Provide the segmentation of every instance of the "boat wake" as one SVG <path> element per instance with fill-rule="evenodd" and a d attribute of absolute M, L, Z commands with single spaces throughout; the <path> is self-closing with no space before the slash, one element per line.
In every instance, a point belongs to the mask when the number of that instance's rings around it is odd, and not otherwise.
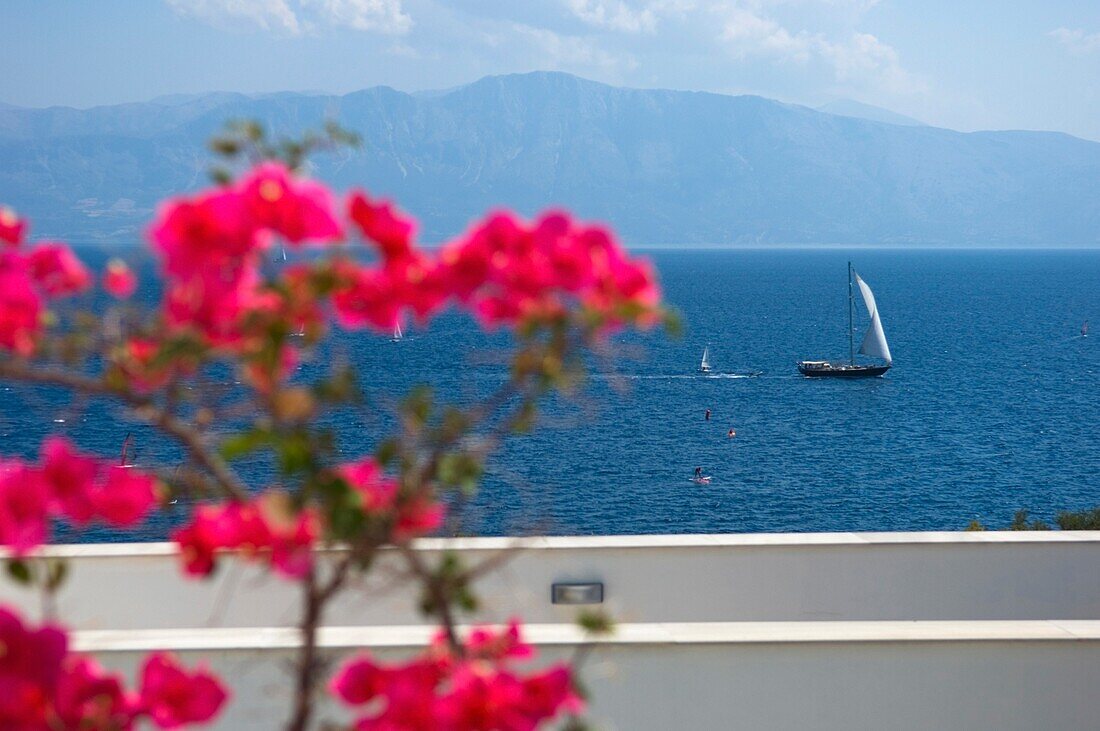
<path fill-rule="evenodd" d="M 630 380 L 688 380 L 711 379 L 746 379 L 759 377 L 762 373 L 712 373 L 678 374 L 598 374 L 591 377 L 607 380 L 625 379 Z"/>

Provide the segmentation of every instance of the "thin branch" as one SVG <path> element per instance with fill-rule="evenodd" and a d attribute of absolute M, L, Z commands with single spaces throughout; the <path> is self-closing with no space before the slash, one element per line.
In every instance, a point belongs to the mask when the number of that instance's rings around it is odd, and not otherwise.
<path fill-rule="evenodd" d="M 248 490 L 229 465 L 207 447 L 200 432 L 171 413 L 157 405 L 153 399 L 123 388 L 114 387 L 96 378 L 51 368 L 37 368 L 14 361 L 0 361 L 0 378 L 63 387 L 86 394 L 114 397 L 131 407 L 141 418 L 172 436 L 184 445 L 191 457 L 214 477 L 218 485 L 230 496 L 238 500 L 247 500 Z"/>

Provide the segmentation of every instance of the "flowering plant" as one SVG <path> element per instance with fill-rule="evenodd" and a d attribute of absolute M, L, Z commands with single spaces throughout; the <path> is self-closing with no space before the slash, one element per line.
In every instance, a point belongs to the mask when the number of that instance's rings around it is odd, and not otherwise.
<path fill-rule="evenodd" d="M 271 148 L 255 126 L 217 143 L 233 160 L 252 154 L 237 176 L 221 170 L 214 188 L 163 202 L 146 234 L 164 277 L 161 302 L 149 312 L 132 302 L 138 282 L 124 261 L 111 260 L 99 281 L 119 304 L 103 317 L 66 321 L 63 300 L 93 287 L 97 278 L 64 243 L 29 241 L 27 221 L 0 207 L 0 379 L 58 386 L 122 403 L 133 418 L 153 425 L 184 447 L 187 462 L 172 469 L 112 464 L 57 435 L 43 442 L 38 459 L 0 459 L 0 543 L 8 547 L 11 574 L 55 589 L 64 574 L 57 565 L 33 574 L 22 560 L 49 539 L 51 521 L 131 527 L 181 495 L 191 507 L 189 519 L 173 533 L 184 573 L 201 579 L 215 572 L 226 548 L 299 585 L 304 598 L 293 710 L 287 729 L 307 729 L 315 722 L 315 689 L 324 683 L 315 638 L 327 605 L 356 573 L 368 572 L 382 548 L 396 549 L 423 593 L 422 608 L 440 623 L 440 635 L 422 655 L 402 664 L 384 665 L 363 654 L 347 662 L 328 682 L 329 692 L 356 712 L 356 729 L 528 729 L 578 714 L 584 707 L 569 663 L 531 671 L 518 666 L 532 654 L 515 623 L 500 631 L 482 628 L 460 637 L 455 612 L 472 604 L 471 581 L 483 567 L 464 567 L 451 555 L 432 565 L 410 545 L 418 537 L 444 531 L 478 481 L 486 457 L 504 435 L 531 427 L 539 400 L 554 389 L 574 388 L 583 374 L 585 353 L 603 347 L 608 332 L 621 327 L 651 327 L 663 319 L 655 277 L 649 265 L 628 255 L 608 230 L 554 211 L 528 222 L 506 212 L 492 214 L 434 252 L 416 246 L 414 221 L 391 203 L 357 189 L 342 197 L 298 172 L 303 147 Z M 342 367 L 309 384 L 296 371 L 335 328 L 387 333 L 409 317 L 424 325 L 447 308 L 465 310 L 486 330 L 509 329 L 516 347 L 502 388 L 470 410 L 437 406 L 423 388 L 408 395 L 398 410 L 400 428 L 373 453 L 342 461 L 323 415 L 358 398 L 355 373 Z M 135 692 L 88 657 L 69 650 L 65 631 L 51 622 L 35 628 L 8 610 L 0 611 L 0 727 L 126 729 L 144 717 L 162 729 L 210 721 L 229 700 L 231 691 L 205 667 L 189 671 L 164 652 L 147 657 Z M 247 407 L 243 425 L 228 434 L 214 428 L 224 407 L 188 385 L 228 367 L 239 373 Z M 269 459 L 276 476 L 270 485 L 249 486 L 233 464 L 244 456 Z M 282 248 L 310 250 L 286 265 L 273 255 Z M 318 547 L 339 547 L 332 562 L 316 561 Z"/>

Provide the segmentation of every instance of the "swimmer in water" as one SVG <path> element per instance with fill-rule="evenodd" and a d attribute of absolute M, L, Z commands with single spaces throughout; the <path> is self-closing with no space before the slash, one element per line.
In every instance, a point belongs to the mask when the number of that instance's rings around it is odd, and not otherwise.
<path fill-rule="evenodd" d="M 728 431 L 728 435 L 727 433 L 728 438 L 732 438 L 736 436 L 736 431 L 732 428 L 731 427 Z"/>
<path fill-rule="evenodd" d="M 711 415 L 711 411 L 708 407 L 705 412 L 705 420 L 709 422 Z"/>

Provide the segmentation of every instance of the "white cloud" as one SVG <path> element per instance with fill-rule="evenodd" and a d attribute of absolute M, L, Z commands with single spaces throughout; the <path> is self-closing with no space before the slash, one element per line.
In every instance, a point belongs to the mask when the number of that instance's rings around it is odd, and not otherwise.
<path fill-rule="evenodd" d="M 188 17 L 219 27 L 231 27 L 241 23 L 267 30 L 273 30 L 296 34 L 301 32 L 301 25 L 294 11 L 290 8 L 285 0 L 166 0 L 169 7 L 181 16 Z"/>
<path fill-rule="evenodd" d="M 195 19 L 217 27 L 231 29 L 244 27 L 295 35 L 313 31 L 321 26 L 344 27 L 356 30 L 393 34 L 405 34 L 412 25 L 412 18 L 402 10 L 402 0 L 166 0 L 169 7 L 181 16 Z"/>
<path fill-rule="evenodd" d="M 557 33 L 548 29 L 535 27 L 520 23 L 511 23 L 509 27 L 506 40 L 494 34 L 490 44 L 514 43 L 525 50 L 525 54 L 540 68 L 554 70 L 582 72 L 595 70 L 605 73 L 615 74 L 624 70 L 631 70 L 637 67 L 637 62 L 631 55 L 610 53 L 602 49 L 593 39 Z"/>
<path fill-rule="evenodd" d="M 653 33 L 657 31 L 658 20 L 661 16 L 682 15 L 695 7 L 694 0 L 651 0 L 636 8 L 625 0 L 565 0 L 566 6 L 574 16 L 583 22 L 594 27 L 625 33 Z"/>
<path fill-rule="evenodd" d="M 721 16 L 722 28 L 720 37 L 734 57 L 767 56 L 783 61 L 804 64 L 817 60 L 828 65 L 836 81 L 849 85 L 864 86 L 896 94 L 908 94 L 925 91 L 927 82 L 903 69 L 896 49 L 870 34 L 854 31 L 842 39 L 831 38 L 820 32 L 814 33 L 804 30 L 792 32 L 766 13 L 760 1 L 742 4 L 719 4 L 712 9 Z M 875 4 L 870 0 L 852 3 L 863 9 Z M 834 5 L 848 0 L 820 0 L 826 4 Z"/>
<path fill-rule="evenodd" d="M 865 33 L 855 32 L 845 42 L 835 43 L 819 39 L 817 47 L 818 53 L 832 64 L 837 81 L 866 83 L 887 92 L 898 94 L 910 94 L 927 90 L 927 83 L 922 79 L 908 72 L 901 66 L 896 50 L 873 35 Z"/>
<path fill-rule="evenodd" d="M 401 34 L 407 32 L 412 26 L 412 18 L 402 10 L 401 0 L 300 0 L 303 7 L 316 8 L 324 20 L 333 25 L 346 27 L 363 31 L 373 31 L 391 34 Z"/>
<path fill-rule="evenodd" d="M 568 7 L 577 18 L 590 25 L 602 28 L 631 33 L 644 32 L 654 32 L 656 28 L 656 18 L 650 8 L 634 9 L 621 0 L 567 0 Z"/>
<path fill-rule="evenodd" d="M 746 8 L 734 7 L 727 10 L 720 38 L 728 43 L 733 54 L 740 58 L 751 55 L 760 54 L 774 55 L 786 60 L 805 62 L 809 60 L 816 38 L 804 32 L 792 34 L 775 21 L 760 15 Z"/>
<path fill-rule="evenodd" d="M 1094 33 L 1087 33 L 1080 29 L 1069 29 L 1061 27 L 1046 34 L 1066 47 L 1074 54 L 1082 55 L 1100 51 L 1100 32 Z"/>

